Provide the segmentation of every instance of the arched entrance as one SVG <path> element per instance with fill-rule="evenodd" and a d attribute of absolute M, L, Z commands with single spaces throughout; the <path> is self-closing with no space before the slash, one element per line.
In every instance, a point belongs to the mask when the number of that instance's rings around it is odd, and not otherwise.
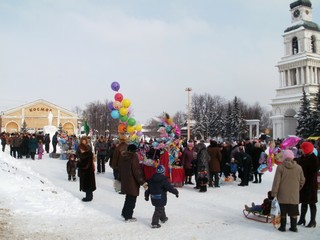
<path fill-rule="evenodd" d="M 66 123 L 63 125 L 63 130 L 67 132 L 69 136 L 70 135 L 74 134 L 74 125 L 70 122 Z"/>
<path fill-rule="evenodd" d="M 5 130 L 6 128 L 6 132 L 12 133 L 14 132 L 18 132 L 19 130 L 19 125 L 17 123 L 13 122 L 8 122 L 10 123 L 7 123 Z"/>

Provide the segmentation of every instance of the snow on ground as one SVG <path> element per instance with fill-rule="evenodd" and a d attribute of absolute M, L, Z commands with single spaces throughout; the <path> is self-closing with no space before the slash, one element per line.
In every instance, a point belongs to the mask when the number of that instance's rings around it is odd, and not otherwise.
<path fill-rule="evenodd" d="M 108 165 L 105 174 L 96 175 L 97 189 L 94 193 L 94 198 L 92 202 L 85 203 L 81 201 L 84 193 L 79 191 L 79 182 L 68 182 L 66 171 L 66 160 L 52 159 L 46 154 L 42 160 L 20 159 L 15 159 L 10 156 L 7 151 L 0 153 L 0 239 L 20 240 L 57 239 L 79 240 L 86 239 L 94 240 L 103 239 L 188 239 L 192 240 L 217 239 L 255 239 L 264 240 L 275 239 L 279 240 L 286 239 L 304 239 L 308 240 L 319 239 L 320 235 L 319 226 L 311 229 L 300 227 L 298 234 L 288 231 L 284 233 L 278 231 L 270 224 L 257 222 L 244 218 L 242 211 L 244 204 L 261 203 L 271 187 L 274 172 L 264 174 L 262 184 L 251 184 L 247 187 L 240 187 L 236 185 L 240 182 L 225 183 L 219 188 L 209 188 L 207 193 L 199 193 L 190 185 L 179 188 L 180 194 L 179 199 L 169 193 L 166 211 L 169 220 L 158 229 L 151 229 L 150 224 L 154 208 L 151 203 L 144 200 L 142 187 L 138 198 L 134 214 L 138 221 L 133 223 L 125 223 L 120 216 L 125 196 L 116 193 L 113 188 L 113 179 L 112 172 Z M 316 221 L 320 223 L 319 212 Z"/>

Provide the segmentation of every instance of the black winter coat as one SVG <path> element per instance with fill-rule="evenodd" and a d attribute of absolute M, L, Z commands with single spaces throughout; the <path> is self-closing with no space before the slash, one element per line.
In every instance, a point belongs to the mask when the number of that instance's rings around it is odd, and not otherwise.
<path fill-rule="evenodd" d="M 153 206 L 158 207 L 163 207 L 166 205 L 167 201 L 167 193 L 168 191 L 176 195 L 178 194 L 178 190 L 171 185 L 167 177 L 162 174 L 157 173 L 152 176 L 152 177 L 149 182 L 148 186 L 148 190 L 145 191 L 145 198 L 149 200 L 149 195 L 151 195 L 151 201 Z"/>
<path fill-rule="evenodd" d="M 80 191 L 86 192 L 88 191 L 92 191 L 96 190 L 96 186 L 94 170 L 93 154 L 91 150 L 90 150 L 86 152 L 80 152 L 79 155 L 79 160 L 77 163 L 78 171 L 78 175 L 80 179 Z"/>
<path fill-rule="evenodd" d="M 301 156 L 297 161 L 298 163 L 302 168 L 304 175 L 305 179 L 305 183 L 303 187 L 300 191 L 300 203 L 305 203 L 309 204 L 313 203 L 317 203 L 318 199 L 317 198 L 318 185 L 317 180 L 317 175 L 319 168 L 319 161 L 317 157 L 312 153 L 310 154 Z"/>

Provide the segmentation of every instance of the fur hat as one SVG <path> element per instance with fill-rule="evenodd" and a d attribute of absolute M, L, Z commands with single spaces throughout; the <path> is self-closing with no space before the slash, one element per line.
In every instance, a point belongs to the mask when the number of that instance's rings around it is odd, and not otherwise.
<path fill-rule="evenodd" d="M 156 173 L 163 174 L 165 173 L 165 167 L 162 165 L 158 165 L 157 170 L 156 168 Z"/>
<path fill-rule="evenodd" d="M 85 152 L 89 151 L 89 146 L 86 144 L 80 143 L 79 145 L 79 149 Z"/>
<path fill-rule="evenodd" d="M 283 155 L 284 159 L 292 159 L 290 160 L 294 159 L 294 155 L 293 151 L 286 149 L 287 150 L 283 150 Z"/>
<path fill-rule="evenodd" d="M 313 152 L 314 148 L 313 144 L 309 142 L 303 142 L 300 147 L 303 151 L 304 154 L 309 154 Z"/>
<path fill-rule="evenodd" d="M 127 151 L 132 152 L 136 152 L 137 150 L 137 146 L 134 144 L 130 144 L 129 146 L 128 144 Z"/>

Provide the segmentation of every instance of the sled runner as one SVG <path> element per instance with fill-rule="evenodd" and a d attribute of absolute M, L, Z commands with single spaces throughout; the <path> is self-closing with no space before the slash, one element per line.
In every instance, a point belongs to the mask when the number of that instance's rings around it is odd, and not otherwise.
<path fill-rule="evenodd" d="M 244 216 L 248 219 L 260 222 L 267 223 L 271 223 L 272 221 L 272 217 L 269 215 L 264 215 L 260 212 L 256 211 L 247 211 L 245 208 L 243 211 Z"/>

